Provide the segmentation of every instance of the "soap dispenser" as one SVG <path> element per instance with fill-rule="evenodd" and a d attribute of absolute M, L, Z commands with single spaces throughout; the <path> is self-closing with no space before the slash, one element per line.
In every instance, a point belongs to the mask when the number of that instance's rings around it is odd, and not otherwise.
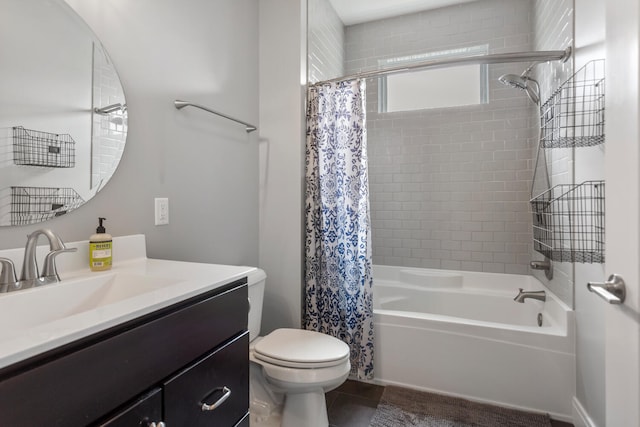
<path fill-rule="evenodd" d="M 112 236 L 106 233 L 106 230 L 102 223 L 107 219 L 99 216 L 99 225 L 96 230 L 96 234 L 92 235 L 89 240 L 89 246 L 90 268 L 93 271 L 100 271 L 109 270 L 112 266 Z"/>

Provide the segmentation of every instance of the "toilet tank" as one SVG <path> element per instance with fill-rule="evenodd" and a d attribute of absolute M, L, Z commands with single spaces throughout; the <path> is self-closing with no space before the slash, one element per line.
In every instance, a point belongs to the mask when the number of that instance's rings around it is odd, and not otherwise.
<path fill-rule="evenodd" d="M 263 270 L 257 269 L 248 274 L 248 296 L 250 304 L 248 319 L 249 338 L 251 342 L 259 335 L 261 326 L 262 313 L 266 274 Z"/>

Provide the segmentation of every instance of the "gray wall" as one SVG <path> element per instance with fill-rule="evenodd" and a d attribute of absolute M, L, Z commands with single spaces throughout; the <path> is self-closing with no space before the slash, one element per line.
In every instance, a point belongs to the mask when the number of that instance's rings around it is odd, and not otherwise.
<path fill-rule="evenodd" d="M 260 0 L 260 239 L 260 267 L 264 269 L 267 275 L 263 312 L 262 334 L 267 333 L 276 328 L 285 327 L 300 327 L 302 310 L 303 198 L 305 111 L 304 103 L 306 84 L 306 19 L 307 15 L 306 0 Z"/>
<path fill-rule="evenodd" d="M 246 134 L 243 127 L 195 109 L 176 110 L 171 102 L 178 98 L 198 102 L 253 123 L 258 121 L 258 0 L 224 0 L 213 2 L 206 0 L 114 0 L 106 3 L 99 0 L 67 0 L 94 30 L 108 51 L 123 83 L 129 111 L 129 137 L 122 161 L 113 178 L 97 196 L 80 209 L 41 225 L 0 229 L 0 248 L 23 247 L 28 232 L 43 226 L 53 228 L 67 241 L 85 240 L 94 232 L 98 216 L 105 216 L 107 231 L 116 236 L 143 233 L 147 236 L 148 255 L 152 257 L 231 264 L 257 265 L 258 258 L 258 134 Z M 168 197 L 170 202 L 170 225 L 154 227 L 154 197 Z"/>
<path fill-rule="evenodd" d="M 533 105 L 523 93 L 499 84 L 496 78 L 505 73 L 520 73 L 529 65 L 525 63 L 489 66 L 490 104 L 418 111 L 378 114 L 377 109 L 377 82 L 368 80 L 368 142 L 370 165 L 371 206 L 374 244 L 374 263 L 379 264 L 523 274 L 529 273 L 531 238 L 529 192 L 532 173 L 532 148 L 536 137 Z M 532 50 L 532 2 L 528 0 L 487 0 L 350 26 L 346 30 L 346 60 L 348 73 L 377 67 L 379 59 L 473 45 L 488 44 L 490 54 Z"/>

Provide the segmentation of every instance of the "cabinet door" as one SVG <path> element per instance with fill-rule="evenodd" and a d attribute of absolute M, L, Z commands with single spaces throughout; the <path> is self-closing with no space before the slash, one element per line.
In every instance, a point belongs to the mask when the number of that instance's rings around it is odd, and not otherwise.
<path fill-rule="evenodd" d="M 169 426 L 181 426 L 198 427 L 202 426 L 233 427 L 245 416 L 248 410 L 249 392 L 249 386 L 248 331 L 247 332 L 196 362 L 164 383 L 164 395 L 165 423 Z M 216 402 L 220 402 L 219 406 L 209 410 L 203 410 L 203 404 L 211 406 Z"/>
<path fill-rule="evenodd" d="M 111 416 L 105 421 L 98 423 L 97 426 L 102 427 L 129 427 L 136 426 L 145 427 L 150 426 L 154 423 L 158 424 L 161 420 L 162 414 L 162 389 L 156 388 L 144 395 L 134 403 L 122 410 Z"/>

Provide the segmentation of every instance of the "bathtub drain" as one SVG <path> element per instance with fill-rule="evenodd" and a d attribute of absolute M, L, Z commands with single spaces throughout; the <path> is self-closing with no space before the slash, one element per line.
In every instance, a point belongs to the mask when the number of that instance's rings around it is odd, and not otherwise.
<path fill-rule="evenodd" d="M 537 322 L 539 327 L 541 327 L 543 323 L 543 317 L 542 313 L 538 313 L 537 318 Z"/>

